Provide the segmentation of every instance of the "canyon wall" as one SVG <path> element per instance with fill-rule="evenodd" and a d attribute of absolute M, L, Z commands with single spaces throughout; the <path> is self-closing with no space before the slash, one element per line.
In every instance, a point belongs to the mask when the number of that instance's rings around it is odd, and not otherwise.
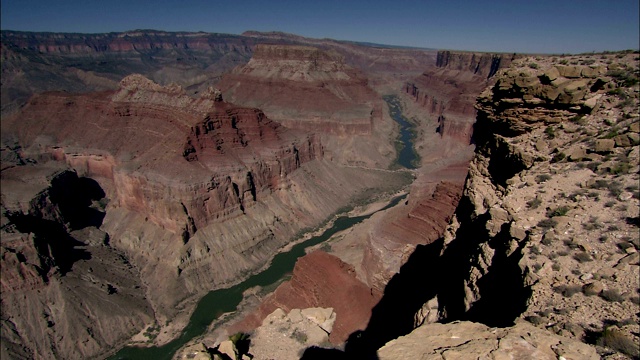
<path fill-rule="evenodd" d="M 160 86 L 139 75 L 132 75 L 122 80 L 118 90 L 80 95 L 53 93 L 37 95 L 17 114 L 2 119 L 3 153 L 3 214 L 11 209 L 18 216 L 36 216 L 65 225 L 69 220 L 58 217 L 55 208 L 46 207 L 36 214 L 27 204 L 41 198 L 29 192 L 17 205 L 10 205 L 13 194 L 23 194 L 22 181 L 4 182 L 12 172 L 28 173 L 54 165 L 94 182 L 103 192 L 99 223 L 64 230 L 83 232 L 78 236 L 98 246 L 89 252 L 90 260 L 103 261 L 103 253 L 117 255 L 130 271 L 134 296 L 147 299 L 131 310 L 141 315 L 131 319 L 106 320 L 108 309 L 102 302 L 90 303 L 101 309 L 94 311 L 93 321 L 104 325 L 104 332 L 88 332 L 95 339 L 92 346 L 79 350 L 71 344 L 65 327 L 46 327 L 48 323 L 24 316 L 41 308 L 27 303 L 29 311 L 3 302 L 3 312 L 9 320 L 3 323 L 14 337 L 2 339 L 13 344 L 38 343 L 22 349 L 36 357 L 76 357 L 93 356 L 115 347 L 146 325 L 166 325 L 178 315 L 187 317 L 193 304 L 193 299 L 214 288 L 232 284 L 263 265 L 302 229 L 315 226 L 352 200 L 364 189 L 395 187 L 404 180 L 392 174 L 353 168 L 341 169 L 323 158 L 323 145 L 315 134 L 287 129 L 255 109 L 238 107 L 223 100 L 219 92 L 212 89 L 193 99 L 179 86 Z M 3 269 L 12 265 L 17 271 L 2 284 L 20 297 L 31 291 L 55 291 L 52 284 L 78 280 L 81 289 L 96 283 L 95 276 L 85 277 L 82 272 L 99 268 L 90 262 L 71 262 L 67 273 L 50 273 L 48 283 L 38 274 L 50 272 L 34 258 L 33 245 L 38 250 L 38 237 L 31 236 L 32 230 L 26 228 L 23 235 L 5 237 L 13 243 L 3 253 Z M 48 328 L 54 336 L 44 346 L 31 338 L 35 324 Z M 105 291 L 128 293 L 122 283 L 113 283 Z M 67 308 L 69 320 L 81 316 L 86 310 Z M 11 229 L 18 220 L 3 216 L 3 230 Z M 98 277 L 107 279 L 112 271 L 101 266 Z M 74 292 L 55 292 L 49 296 L 73 296 Z M 76 328 L 87 332 L 85 322 L 78 322 Z"/>
<path fill-rule="evenodd" d="M 345 57 L 334 50 L 323 50 L 316 47 L 293 45 L 270 45 L 260 44 L 256 48 L 250 62 L 223 76 L 218 85 L 226 98 L 242 105 L 260 107 L 270 117 L 289 128 L 312 131 L 321 136 L 329 151 L 327 156 L 333 160 L 351 165 L 374 167 L 388 167 L 394 150 L 389 143 L 389 136 L 394 124 L 385 115 L 383 102 L 368 84 L 368 79 L 361 71 L 346 64 Z"/>
<path fill-rule="evenodd" d="M 43 166 L 21 165 L 2 170 L 2 226 L 0 230 L 2 309 L 2 358 L 19 358 L 42 359 L 54 357 L 83 358 L 117 345 L 153 319 L 153 310 L 141 291 L 138 269 L 130 264 L 121 252 L 108 246 L 109 236 L 99 228 L 105 211 L 101 206 L 105 194 L 95 181 L 81 177 L 61 164 L 51 163 Z"/>
<path fill-rule="evenodd" d="M 420 106 L 427 110 L 428 115 L 438 121 L 437 132 L 443 136 L 448 136 L 466 144 L 470 142 L 476 113 L 474 107 L 475 96 L 491 83 L 493 75 L 500 69 L 508 67 L 512 61 L 520 56 L 515 54 L 500 54 L 442 51 L 437 51 L 436 66 L 426 71 L 420 76 L 404 84 L 404 91 Z"/>

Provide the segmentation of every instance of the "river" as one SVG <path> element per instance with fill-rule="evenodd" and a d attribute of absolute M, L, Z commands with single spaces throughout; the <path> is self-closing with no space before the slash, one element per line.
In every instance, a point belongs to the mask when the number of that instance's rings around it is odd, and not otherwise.
<path fill-rule="evenodd" d="M 277 254 L 266 269 L 250 277 L 246 280 L 232 287 L 211 291 L 199 301 L 187 325 L 178 338 L 160 347 L 125 347 L 109 358 L 111 360 L 152 360 L 170 360 L 179 349 L 192 339 L 205 333 L 210 324 L 222 314 L 235 311 L 242 300 L 244 291 L 257 286 L 263 287 L 274 284 L 287 274 L 291 273 L 298 258 L 304 255 L 307 247 L 322 243 L 338 232 L 345 230 L 359 223 L 373 215 L 373 214 L 358 216 L 340 216 L 334 221 L 333 225 L 322 233 L 294 246 L 288 251 Z M 394 96 L 385 96 L 384 100 L 388 103 L 391 116 L 401 127 L 399 139 L 401 145 L 398 153 L 397 163 L 406 168 L 414 168 L 419 158 L 414 150 L 412 141 L 415 135 L 412 130 L 412 124 L 407 121 L 402 114 L 398 98 Z M 394 198 L 388 205 L 377 211 L 383 211 L 396 205 L 407 196 L 405 195 Z"/>

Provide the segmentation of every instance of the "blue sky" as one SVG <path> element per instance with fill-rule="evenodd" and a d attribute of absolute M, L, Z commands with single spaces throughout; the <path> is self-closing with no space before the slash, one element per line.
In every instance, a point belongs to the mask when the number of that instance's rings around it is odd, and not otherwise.
<path fill-rule="evenodd" d="M 512 52 L 545 53 L 572 53 L 611 50 L 634 49 L 640 48 L 639 0 L 550 0 L 529 1 L 515 0 L 439 1 L 377 0 L 364 1 L 304 0 L 235 0 L 217 1 L 195 0 L 117 0 L 107 1 L 85 0 L 1 0 L 1 29 L 32 31 L 79 32 L 95 33 L 141 29 L 154 29 L 170 31 L 201 31 L 239 34 L 247 30 L 282 31 L 310 37 L 373 42 L 377 43 L 447 49 Z"/>

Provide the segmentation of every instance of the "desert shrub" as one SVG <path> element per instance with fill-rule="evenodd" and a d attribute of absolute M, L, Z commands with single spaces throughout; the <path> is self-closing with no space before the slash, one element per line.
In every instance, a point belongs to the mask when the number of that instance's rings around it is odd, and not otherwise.
<path fill-rule="evenodd" d="M 609 186 L 609 182 L 607 180 L 601 179 L 597 179 L 594 183 L 589 186 L 589 188 L 594 189 L 604 189 L 608 187 Z"/>
<path fill-rule="evenodd" d="M 536 209 L 537 208 L 541 205 L 542 201 L 538 198 L 537 197 L 527 202 L 527 204 L 528 208 L 532 209 Z"/>
<path fill-rule="evenodd" d="M 635 72 L 624 69 L 613 69 L 608 71 L 607 71 L 606 75 L 611 77 L 615 79 L 618 85 L 622 87 L 630 87 L 636 84 L 638 84 L 639 80 L 637 74 L 633 74 Z"/>
<path fill-rule="evenodd" d="M 573 250 L 578 249 L 579 246 L 580 245 L 572 240 L 565 240 L 564 239 L 563 244 Z"/>
<path fill-rule="evenodd" d="M 541 255 L 541 249 L 540 251 L 539 247 L 534 245 L 530 249 L 531 253 L 538 255 Z"/>
<path fill-rule="evenodd" d="M 535 180 L 537 184 L 543 183 L 551 179 L 552 178 L 550 175 L 546 174 L 540 174 L 536 176 Z"/>
<path fill-rule="evenodd" d="M 570 209 L 566 206 L 561 206 L 555 209 L 548 209 L 546 213 L 546 216 L 550 218 L 558 216 L 562 216 L 566 215 L 569 210 Z"/>
<path fill-rule="evenodd" d="M 630 163 L 626 162 L 617 162 L 613 167 L 609 168 L 609 173 L 616 175 L 623 174 L 627 174 L 631 168 L 631 167 Z"/>
<path fill-rule="evenodd" d="M 569 252 L 565 250 L 561 250 L 556 253 L 560 256 L 565 256 L 569 255 Z"/>
<path fill-rule="evenodd" d="M 576 115 L 568 119 L 572 122 L 581 123 L 584 118 L 584 115 Z"/>
<path fill-rule="evenodd" d="M 623 184 L 618 181 L 612 181 L 608 184 L 607 188 L 611 196 L 615 196 L 616 197 L 620 195 L 623 191 Z"/>
<path fill-rule="evenodd" d="M 614 207 L 613 206 L 617 203 L 614 201 L 610 201 L 606 202 L 604 206 L 608 208 Z"/>
<path fill-rule="evenodd" d="M 538 67 L 539 67 L 537 63 L 531 62 L 533 63 L 529 63 L 528 66 L 533 69 L 538 69 Z"/>
<path fill-rule="evenodd" d="M 634 105 L 634 101 L 630 98 L 626 98 L 628 99 L 621 100 L 618 104 L 615 105 L 616 108 L 621 109 L 626 108 L 624 107 L 632 106 Z"/>
<path fill-rule="evenodd" d="M 537 226 L 543 228 L 551 228 L 555 227 L 558 223 L 555 219 L 544 219 L 539 222 L 538 222 Z"/>
<path fill-rule="evenodd" d="M 624 300 L 624 296 L 620 294 L 618 290 L 614 289 L 611 289 L 607 290 L 603 290 L 600 294 L 601 297 L 607 301 L 612 302 L 623 302 Z"/>
<path fill-rule="evenodd" d="M 588 262 L 593 260 L 591 256 L 588 253 L 584 252 L 579 252 L 575 254 L 574 254 L 573 258 L 577 261 L 581 263 Z"/>
<path fill-rule="evenodd" d="M 617 87 L 606 92 L 608 93 L 606 94 L 616 96 L 621 99 L 626 99 L 628 96 L 624 90 L 621 88 Z"/>
<path fill-rule="evenodd" d="M 602 243 L 604 243 L 608 240 L 608 236 L 606 235 L 601 235 L 598 240 Z"/>
<path fill-rule="evenodd" d="M 598 169 L 598 167 L 603 163 L 596 161 L 592 162 L 591 162 L 586 165 L 587 168 L 595 173 L 597 173 Z"/>
<path fill-rule="evenodd" d="M 552 269 L 555 271 L 559 271 L 561 268 L 559 264 L 558 263 L 554 263 L 552 266 Z"/>
<path fill-rule="evenodd" d="M 578 285 L 560 285 L 553 288 L 555 292 L 561 294 L 565 297 L 570 297 L 576 294 L 577 293 L 582 292 L 582 287 Z"/>
<path fill-rule="evenodd" d="M 555 137 L 555 131 L 553 127 L 551 126 L 547 126 L 544 132 L 548 140 L 549 139 L 554 139 Z"/>
<path fill-rule="evenodd" d="M 619 330 L 615 328 L 608 328 L 603 331 L 601 335 L 597 341 L 597 345 L 607 347 L 611 349 L 615 350 L 621 353 L 634 357 L 640 356 L 640 351 L 637 346 L 631 338 L 627 337 L 624 333 Z"/>
<path fill-rule="evenodd" d="M 591 230 L 600 229 L 604 227 L 604 225 L 598 221 L 598 218 L 594 216 L 591 216 L 588 223 L 581 224 L 585 230 Z"/>
<path fill-rule="evenodd" d="M 308 339 L 307 335 L 303 332 L 297 329 L 290 335 L 291 338 L 296 340 L 297 341 L 302 344 L 304 344 L 306 343 Z"/>

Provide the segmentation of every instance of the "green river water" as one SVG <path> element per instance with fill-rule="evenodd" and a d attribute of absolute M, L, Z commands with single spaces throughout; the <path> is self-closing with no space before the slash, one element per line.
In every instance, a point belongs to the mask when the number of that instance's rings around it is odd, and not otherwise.
<path fill-rule="evenodd" d="M 333 235 L 365 220 L 374 214 L 350 217 L 346 216 L 337 217 L 332 226 L 320 234 L 294 246 L 288 251 L 277 254 L 273 259 L 269 267 L 238 284 L 229 288 L 211 291 L 200 300 L 187 325 L 183 330 L 179 337 L 163 346 L 157 347 L 125 347 L 109 358 L 111 360 L 170 360 L 179 349 L 192 339 L 205 333 L 210 324 L 222 314 L 235 311 L 243 298 L 243 292 L 253 287 L 258 286 L 264 287 L 275 283 L 282 279 L 286 274 L 291 273 L 298 258 L 304 255 L 307 247 L 319 244 L 329 239 Z M 402 146 L 396 163 L 408 168 L 413 168 L 417 158 L 413 146 L 412 125 L 403 117 L 397 96 L 386 96 L 384 100 L 388 103 L 392 118 L 401 125 L 399 140 Z M 407 196 L 403 195 L 395 198 L 380 211 L 393 207 Z"/>

